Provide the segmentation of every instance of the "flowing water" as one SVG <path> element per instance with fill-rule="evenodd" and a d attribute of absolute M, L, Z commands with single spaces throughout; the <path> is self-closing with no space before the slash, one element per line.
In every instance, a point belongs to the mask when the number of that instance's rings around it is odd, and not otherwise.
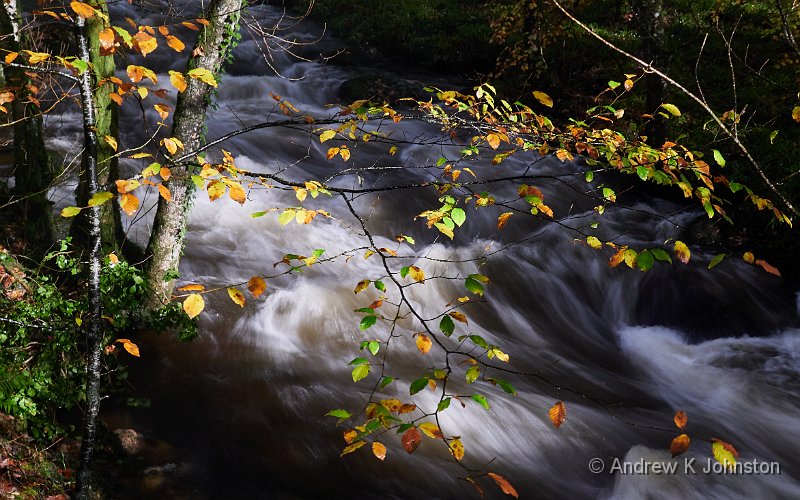
<path fill-rule="evenodd" d="M 456 331 L 479 334 L 508 351 L 512 370 L 539 373 L 562 389 L 533 377 L 504 375 L 519 391 L 515 398 L 480 380 L 464 390 L 488 395 L 492 409 L 454 403 L 440 415 L 445 434 L 462 436 L 468 466 L 483 466 L 508 478 L 524 498 L 800 498 L 800 426 L 800 336 L 796 298 L 777 279 L 732 257 L 708 272 L 710 255 L 693 246 L 692 264 L 658 265 L 648 273 L 607 266 L 607 257 L 574 241 L 579 235 L 565 228 L 514 216 L 503 231 L 496 230 L 497 210 L 468 210 L 468 220 L 453 242 L 435 236 L 412 216 L 435 205 L 435 194 L 419 191 L 393 191 L 354 200 L 380 246 L 395 248 L 431 276 L 480 273 L 491 277 L 484 302 L 463 307 L 471 322 Z M 364 259 L 362 252 L 269 281 L 266 296 L 239 308 L 223 293 L 208 296 L 197 341 L 183 345 L 166 336 L 139 339 L 143 352 L 131 374 L 136 392 L 150 400 L 149 409 L 108 412 L 113 425 L 135 427 L 149 439 L 148 466 L 171 465 L 142 474 L 132 472 L 121 496 L 138 498 L 455 498 L 475 494 L 443 446 L 426 438 L 414 455 L 407 455 L 392 432 L 380 438 L 389 448 L 385 462 L 378 462 L 366 448 L 340 459 L 343 429 L 324 413 L 334 408 L 362 408 L 375 375 L 354 385 L 347 362 L 358 355 L 359 341 L 388 336 L 387 322 L 360 333 L 355 310 L 375 300 L 374 290 L 352 294 L 356 282 L 385 275 L 379 258 Z M 208 288 L 242 282 L 257 274 L 272 274 L 285 253 L 308 254 L 317 247 L 332 255 L 365 245 L 360 226 L 337 197 L 305 203 L 331 212 L 336 219 L 317 218 L 311 225 L 279 225 L 276 212 L 255 220 L 248 214 L 273 207 L 297 206 L 293 191 L 252 189 L 244 206 L 223 198 L 211 203 L 203 192 L 196 196 L 181 267 L 182 282 L 204 283 Z M 272 61 L 284 78 L 266 68 L 256 42 L 245 35 L 221 87 L 207 128 L 211 139 L 246 125 L 282 117 L 267 92 L 284 96 L 303 112 L 328 117 L 342 81 L 371 71 L 294 60 L 278 52 Z M 303 131 L 268 129 L 237 137 L 225 144 L 241 169 L 282 174 L 293 179 L 326 178 L 348 166 L 399 163 L 422 165 L 455 152 L 453 148 L 406 145 L 390 158 L 386 145 L 357 145 L 349 165 L 324 159 L 325 145 Z M 672 213 L 680 208 L 659 199 L 626 200 L 641 211 L 611 210 L 598 219 L 589 201 L 561 182 L 543 181 L 539 186 L 557 214 L 574 214 L 566 226 L 584 226 L 597 219 L 601 236 L 641 248 L 677 238 L 697 213 L 680 211 L 663 220 L 643 212 Z M 408 400 L 407 386 L 426 365 L 411 337 L 420 324 L 401 320 L 386 371 L 402 379 L 387 388 L 387 396 Z M 704 472 L 714 436 L 735 444 L 742 462 L 777 462 L 780 473 L 734 475 Z M 434 317 L 465 292 L 460 281 L 436 280 L 406 290 L 423 317 Z M 399 174 L 338 175 L 332 182 L 339 186 L 426 179 L 423 171 L 407 170 Z M 670 421 L 677 408 L 688 412 L 692 447 L 686 454 L 671 459 L 668 444 L 679 432 Z M 536 173 L 558 175 L 572 168 L 557 161 L 527 158 L 496 167 L 519 173 L 531 162 Z M 622 474 L 614 466 L 676 462 L 680 467 L 672 474 Z M 435 137 L 436 128 L 408 120 L 396 132 L 410 137 Z M 60 147 L 66 151 L 77 133 L 78 119 L 67 114 L 58 119 L 65 132 Z M 567 421 L 556 431 L 546 412 L 559 399 L 567 404 Z M 435 407 L 438 395 L 426 390 L 410 398 L 422 408 Z M 142 242 L 148 232 L 147 217 L 130 227 L 130 238 Z M 182 64 L 152 55 L 147 60 L 163 73 Z M 139 128 L 123 130 L 122 144 L 135 145 L 145 133 Z M 302 23 L 290 35 L 313 41 L 316 27 Z M 275 22 L 277 10 L 258 5 L 253 12 L 265 22 Z M 487 477 L 480 481 L 490 498 L 503 496 Z M 134 105 L 127 107 L 121 123 L 139 123 Z M 417 245 L 395 244 L 394 235 L 413 235 Z M 602 473 L 589 470 L 593 457 L 604 461 Z M 124 163 L 132 171 L 142 166 Z"/>

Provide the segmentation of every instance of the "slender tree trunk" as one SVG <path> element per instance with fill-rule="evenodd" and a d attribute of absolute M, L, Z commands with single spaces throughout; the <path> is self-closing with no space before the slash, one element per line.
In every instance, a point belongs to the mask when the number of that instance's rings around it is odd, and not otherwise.
<path fill-rule="evenodd" d="M 86 20 L 86 35 L 89 46 L 91 77 L 96 116 L 96 134 L 98 138 L 97 167 L 97 180 L 101 190 L 115 192 L 114 181 L 118 179 L 118 162 L 113 149 L 106 141 L 100 139 L 106 136 L 117 138 L 118 134 L 117 109 L 116 105 L 108 96 L 113 90 L 113 83 L 106 81 L 101 86 L 100 82 L 114 76 L 115 64 L 113 55 L 103 55 L 99 42 L 99 33 L 110 25 L 108 20 L 96 15 Z M 115 196 L 111 203 L 103 203 L 100 209 L 102 248 L 104 253 L 118 251 L 124 237 L 121 222 L 118 200 Z M 85 243 L 88 231 L 88 214 L 81 213 L 73 220 L 71 232 L 77 244 Z M 81 173 L 81 182 L 76 197 L 78 206 L 86 206 L 89 196 L 87 189 L 88 185 L 88 174 L 84 169 Z M 87 2 L 108 16 L 108 10 L 105 0 L 96 0 Z"/>
<path fill-rule="evenodd" d="M 147 252 L 149 259 L 146 270 L 152 293 L 148 308 L 152 309 L 167 303 L 170 299 L 184 241 L 184 237 L 193 194 L 193 183 L 190 178 L 190 168 L 185 165 L 173 165 L 171 178 L 166 184 L 171 193 L 172 199 L 169 203 L 160 197 Z M 233 35 L 237 32 L 243 0 L 212 0 L 204 17 L 211 22 L 199 34 L 194 56 L 189 60 L 188 69 L 203 68 L 218 76 L 234 42 Z M 183 142 L 186 151 L 193 151 L 201 145 L 206 112 L 211 101 L 213 87 L 197 79 L 189 78 L 187 89 L 179 95 L 173 120 L 172 136 Z"/>
<path fill-rule="evenodd" d="M 21 68 L 6 67 L 4 71 L 6 85 L 16 90 L 16 98 L 11 104 L 14 125 L 15 177 L 15 194 L 26 198 L 19 205 L 21 209 L 21 217 L 26 228 L 28 240 L 47 247 L 52 241 L 52 233 L 51 204 L 47 198 L 47 191 L 54 176 L 44 143 L 42 129 L 42 119 L 39 107 L 28 99 L 30 95 L 29 86 L 32 82 Z M 26 43 L 25 37 L 20 31 L 20 17 L 16 0 L 5 0 L 0 11 L 0 34 L 10 34 L 0 42 L 0 47 L 3 51 L 18 52 Z"/>
<path fill-rule="evenodd" d="M 100 212 L 99 207 L 91 207 L 86 210 L 88 214 L 88 253 L 89 268 L 88 287 L 89 319 L 87 339 L 86 411 L 84 417 L 83 433 L 80 454 L 80 463 L 77 476 L 76 496 L 81 499 L 90 498 L 92 490 L 91 467 L 100 402 L 100 365 L 102 350 L 102 314 L 100 285 L 101 247 Z M 97 123 L 91 77 L 88 71 L 81 74 L 80 89 L 83 117 L 84 143 L 83 167 L 90 197 L 99 191 L 97 176 L 98 143 L 96 131 Z M 90 62 L 89 44 L 87 39 L 85 22 L 82 18 L 76 17 L 76 37 L 78 48 L 78 57 L 86 62 Z"/>

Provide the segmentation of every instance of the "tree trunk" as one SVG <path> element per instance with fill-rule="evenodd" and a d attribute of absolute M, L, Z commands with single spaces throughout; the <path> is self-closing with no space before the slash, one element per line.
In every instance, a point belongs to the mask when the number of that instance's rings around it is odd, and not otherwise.
<path fill-rule="evenodd" d="M 89 266 L 88 289 L 89 317 L 87 339 L 86 411 L 84 416 L 83 433 L 80 454 L 80 462 L 77 476 L 76 497 L 80 499 L 92 498 L 91 462 L 94 450 L 97 421 L 100 403 L 100 375 L 102 347 L 102 330 L 103 326 L 100 284 L 101 252 L 100 207 L 91 207 L 85 210 L 88 214 L 88 258 Z M 80 77 L 80 93 L 82 106 L 85 147 L 83 158 L 83 167 L 87 184 L 87 191 L 90 197 L 99 191 L 97 176 L 98 143 L 96 131 L 97 124 L 90 72 L 84 72 Z M 76 17 L 76 36 L 78 48 L 78 57 L 86 63 L 90 62 L 89 44 L 87 39 L 85 22 L 81 17 Z"/>
<path fill-rule="evenodd" d="M 663 48 L 665 29 L 665 14 L 662 0 L 643 0 L 634 3 L 639 34 L 642 40 L 642 59 L 649 62 L 656 67 L 663 67 Z M 645 129 L 645 133 L 648 137 L 648 143 L 656 147 L 664 143 L 667 135 L 667 124 L 665 120 L 658 116 L 655 112 L 666 99 L 666 82 L 656 75 L 650 74 L 645 76 L 646 88 L 646 107 L 647 113 L 651 113 L 656 117 Z"/>
<path fill-rule="evenodd" d="M 22 69 L 8 66 L 4 69 L 5 84 L 15 90 L 16 98 L 11 104 L 14 127 L 14 152 L 15 156 L 14 169 L 15 184 L 14 193 L 25 198 L 21 203 L 17 204 L 20 208 L 20 215 L 27 232 L 27 238 L 37 244 L 47 247 L 53 240 L 52 232 L 51 204 L 47 198 L 47 191 L 54 177 L 43 139 L 41 113 L 39 107 L 28 99 L 30 92 L 28 87 L 32 82 Z M 20 31 L 20 17 L 16 0 L 6 0 L 0 10 L 0 33 L 13 35 L 0 40 L 0 47 L 3 51 L 18 52 L 26 43 L 25 35 Z"/>
<path fill-rule="evenodd" d="M 147 252 L 149 259 L 146 271 L 151 291 L 148 308 L 153 309 L 169 302 L 182 250 L 189 211 L 191 206 L 194 185 L 190 178 L 191 168 L 184 163 L 171 166 L 171 178 L 166 184 L 171 193 L 172 200 L 168 202 L 160 197 Z M 205 15 L 210 23 L 199 34 L 194 56 L 189 60 L 188 69 L 204 68 L 219 76 L 223 64 L 233 45 L 244 0 L 212 0 Z M 195 78 L 188 78 L 188 88 L 179 95 L 173 119 L 172 137 L 179 139 L 184 145 L 184 151 L 195 151 L 201 144 L 206 113 L 211 100 L 213 87 Z"/>
<path fill-rule="evenodd" d="M 102 138 L 107 135 L 116 139 L 118 134 L 117 111 L 116 105 L 108 96 L 113 90 L 113 83 L 106 81 L 102 86 L 99 82 L 114 76 L 115 66 L 113 55 L 101 55 L 99 33 L 110 25 L 108 20 L 96 15 L 86 20 L 85 28 L 92 71 L 91 75 L 96 117 L 96 134 L 98 138 L 97 167 L 97 181 L 101 190 L 115 192 L 114 181 L 118 179 L 118 162 L 113 149 Z M 114 197 L 111 203 L 103 203 L 100 208 L 102 247 L 103 253 L 118 252 L 124 237 L 121 222 L 118 198 Z M 76 244 L 86 243 L 88 230 L 88 213 L 81 212 L 73 221 L 71 231 Z M 86 206 L 89 198 L 87 173 L 84 168 L 81 173 L 81 181 L 76 197 L 77 205 Z M 105 0 L 96 0 L 87 2 L 108 16 L 108 8 Z"/>

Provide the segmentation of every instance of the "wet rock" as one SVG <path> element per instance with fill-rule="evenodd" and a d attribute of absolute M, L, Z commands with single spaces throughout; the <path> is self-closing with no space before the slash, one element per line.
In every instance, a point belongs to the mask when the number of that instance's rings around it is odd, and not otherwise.
<path fill-rule="evenodd" d="M 120 446 L 127 454 L 134 455 L 139 454 L 144 447 L 144 436 L 140 433 L 133 429 L 128 428 L 126 429 L 116 429 L 112 432 L 116 437 Z"/>

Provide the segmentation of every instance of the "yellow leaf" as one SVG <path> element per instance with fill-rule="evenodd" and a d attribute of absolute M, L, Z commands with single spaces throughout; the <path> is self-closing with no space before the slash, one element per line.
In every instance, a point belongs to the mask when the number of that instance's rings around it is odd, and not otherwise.
<path fill-rule="evenodd" d="M 129 216 L 132 216 L 137 210 L 139 206 L 139 200 L 136 196 L 132 194 L 126 193 L 121 196 L 120 201 L 120 206 L 125 213 Z"/>
<path fill-rule="evenodd" d="M 143 101 L 147 96 L 149 92 L 149 90 L 145 87 L 139 87 L 135 90 Z"/>
<path fill-rule="evenodd" d="M 159 175 L 161 176 L 162 180 L 166 181 L 170 179 L 171 174 L 171 170 L 167 167 L 161 167 L 159 170 Z"/>
<path fill-rule="evenodd" d="M 506 224 L 508 220 L 513 214 L 512 212 L 506 212 L 498 216 L 497 229 L 499 230 L 503 228 Z"/>
<path fill-rule="evenodd" d="M 109 254 L 109 262 L 111 266 L 113 266 L 119 263 L 119 259 L 117 255 L 113 252 Z"/>
<path fill-rule="evenodd" d="M 625 80 L 624 84 L 623 84 L 626 91 L 630 91 L 633 87 L 634 86 L 634 82 L 629 78 Z"/>
<path fill-rule="evenodd" d="M 794 120 L 798 122 L 800 122 L 800 106 L 797 106 L 793 108 L 791 115 Z"/>
<path fill-rule="evenodd" d="M 599 239 L 593 236 L 588 236 L 586 239 L 587 244 L 592 248 L 598 250 L 602 248 L 602 244 Z"/>
<path fill-rule="evenodd" d="M 424 434 L 430 438 L 435 439 L 442 439 L 443 435 L 439 427 L 435 424 L 431 422 L 426 422 L 419 425 L 418 427 Z"/>
<path fill-rule="evenodd" d="M 266 283 L 264 279 L 258 276 L 254 276 L 248 281 L 247 285 L 248 289 L 253 296 L 257 298 L 265 292 L 266 288 Z"/>
<path fill-rule="evenodd" d="M 743 260 L 749 264 L 753 264 L 755 259 L 755 258 L 753 253 L 748 251 L 743 254 Z"/>
<path fill-rule="evenodd" d="M 687 451 L 690 445 L 690 437 L 686 434 L 681 434 L 672 440 L 670 446 L 670 450 L 673 457 L 681 454 Z"/>
<path fill-rule="evenodd" d="M 171 84 L 179 91 L 177 92 L 182 92 L 186 90 L 187 84 L 184 75 L 181 73 L 170 69 L 169 74 Z"/>
<path fill-rule="evenodd" d="M 488 476 L 493 479 L 502 492 L 506 494 L 514 497 L 519 499 L 519 494 L 515 489 L 504 477 L 489 471 Z"/>
<path fill-rule="evenodd" d="M 106 143 L 116 152 L 118 148 L 118 144 L 116 140 L 116 139 L 111 136 L 107 135 L 106 134 L 103 138 Z"/>
<path fill-rule="evenodd" d="M 387 450 L 385 446 L 381 443 L 376 441 L 372 445 L 372 451 L 376 458 L 382 461 L 385 459 Z"/>
<path fill-rule="evenodd" d="M 419 350 L 424 354 L 428 353 L 432 346 L 432 341 L 424 334 L 419 333 L 416 337 L 416 345 Z"/>
<path fill-rule="evenodd" d="M 302 203 L 306 198 L 308 193 L 306 189 L 299 188 L 295 188 L 296 192 L 296 198 Z"/>
<path fill-rule="evenodd" d="M 345 161 L 349 160 L 350 156 L 350 150 L 346 147 L 348 146 L 342 146 L 340 149 L 339 153 L 343 160 Z"/>
<path fill-rule="evenodd" d="M 134 343 L 126 339 L 120 339 L 119 342 L 121 342 L 125 350 L 131 355 L 136 357 L 140 357 L 139 347 Z"/>
<path fill-rule="evenodd" d="M 172 198 L 171 199 L 171 194 L 168 188 L 162 184 L 158 184 L 157 187 L 159 193 L 167 202 L 171 202 Z"/>
<path fill-rule="evenodd" d="M 25 50 L 29 57 L 28 60 L 28 64 L 34 65 L 44 61 L 50 58 L 50 54 L 46 53 L 33 52 Z"/>
<path fill-rule="evenodd" d="M 81 208 L 73 206 L 70 206 L 63 208 L 60 214 L 60 216 L 66 218 L 73 217 L 79 214 L 81 210 Z"/>
<path fill-rule="evenodd" d="M 726 468 L 733 469 L 735 466 L 738 453 L 732 445 L 716 438 L 712 438 L 712 452 L 715 459 Z"/>
<path fill-rule="evenodd" d="M 346 431 L 343 433 L 343 437 L 346 444 L 350 444 L 354 441 L 358 434 L 356 431 L 351 429 L 351 430 Z"/>
<path fill-rule="evenodd" d="M 164 104 L 157 104 L 153 106 L 154 108 L 158 113 L 162 120 L 166 120 L 169 116 L 171 108 L 168 106 Z"/>
<path fill-rule="evenodd" d="M 114 195 L 112 193 L 104 191 L 95 193 L 88 201 L 88 206 L 92 207 L 101 205 L 107 201 L 113 198 Z"/>
<path fill-rule="evenodd" d="M 547 94 L 543 92 L 539 91 L 534 91 L 533 96 L 542 104 L 548 107 L 553 108 L 553 101 L 551 97 Z"/>
<path fill-rule="evenodd" d="M 232 301 L 238 305 L 243 308 L 245 304 L 245 297 L 242 292 L 237 289 L 233 287 L 228 287 L 227 290 L 228 294 Z"/>
<path fill-rule="evenodd" d="M 320 136 L 320 142 L 323 143 L 333 138 L 336 134 L 335 130 L 325 130 Z"/>
<path fill-rule="evenodd" d="M 10 52 L 5 56 L 4 60 L 6 64 L 10 64 L 19 56 L 19 52 Z"/>
<path fill-rule="evenodd" d="M 496 134 L 488 134 L 486 137 L 486 141 L 490 146 L 491 148 L 496 150 L 500 145 L 500 137 Z"/>
<path fill-rule="evenodd" d="M 341 456 L 351 453 L 355 451 L 366 444 L 366 442 L 362 440 L 361 440 L 349 445 L 344 449 L 340 455 Z"/>
<path fill-rule="evenodd" d="M 197 294 L 191 294 L 184 300 L 183 305 L 183 309 L 190 318 L 194 318 L 200 314 L 204 308 L 205 304 L 204 300 L 201 295 Z"/>
<path fill-rule="evenodd" d="M 139 31 L 133 38 L 137 42 L 140 52 L 144 56 L 154 51 L 157 47 L 158 42 L 156 38 L 143 31 Z"/>
<path fill-rule="evenodd" d="M 201 291 L 206 290 L 204 286 L 200 284 L 187 284 L 177 289 L 177 291 Z"/>
<path fill-rule="evenodd" d="M 675 242 L 674 248 L 675 254 L 678 260 L 685 264 L 686 264 L 690 261 L 691 255 L 690 249 L 688 248 L 686 244 L 679 240 Z"/>
<path fill-rule="evenodd" d="M 210 70 L 203 68 L 195 68 L 186 73 L 192 78 L 198 79 L 201 81 L 213 87 L 217 88 L 217 83 L 212 72 Z"/>
<path fill-rule="evenodd" d="M 415 266 L 410 266 L 408 275 L 417 282 L 422 282 L 425 280 L 425 276 L 424 272 L 419 267 Z"/>
<path fill-rule="evenodd" d="M 454 458 L 458 461 L 461 461 L 464 457 L 465 453 L 465 449 L 460 439 L 455 439 L 451 440 L 448 444 L 449 449 Z"/>
<path fill-rule="evenodd" d="M 362 291 L 365 290 L 370 283 L 370 280 L 361 280 L 356 286 L 353 293 L 357 294 Z"/>
<path fill-rule="evenodd" d="M 213 180 L 208 184 L 207 189 L 208 195 L 211 202 L 223 196 L 225 192 L 226 188 L 225 184 L 219 180 Z"/>
<path fill-rule="evenodd" d="M 176 37 L 172 35 L 167 35 L 166 38 L 168 46 L 177 52 L 182 52 L 185 48 L 185 44 L 181 40 Z"/>
<path fill-rule="evenodd" d="M 566 408 L 563 401 L 557 401 L 550 409 L 548 413 L 549 418 L 556 428 L 558 428 L 562 425 L 566 418 Z"/>
<path fill-rule="evenodd" d="M 72 1 L 70 4 L 71 9 L 79 16 L 85 19 L 92 18 L 95 14 L 95 9 L 89 5 L 83 2 L 76 1 Z"/>
<path fill-rule="evenodd" d="M 161 143 L 168 151 L 171 155 L 175 155 L 178 149 L 178 141 L 174 138 L 166 138 L 162 139 Z"/>
<path fill-rule="evenodd" d="M 457 320 L 458 321 L 463 323 L 468 324 L 468 321 L 465 315 L 460 312 L 456 311 L 451 311 L 453 312 L 448 313 L 452 318 Z"/>
<path fill-rule="evenodd" d="M 235 182 L 228 183 L 229 189 L 229 197 L 233 200 L 241 204 L 244 204 L 246 200 L 246 193 L 244 189 L 239 182 Z"/>
<path fill-rule="evenodd" d="M 341 148 L 335 147 L 331 147 L 333 148 L 329 148 L 326 154 L 326 159 L 330 160 L 336 156 L 339 152 Z"/>

